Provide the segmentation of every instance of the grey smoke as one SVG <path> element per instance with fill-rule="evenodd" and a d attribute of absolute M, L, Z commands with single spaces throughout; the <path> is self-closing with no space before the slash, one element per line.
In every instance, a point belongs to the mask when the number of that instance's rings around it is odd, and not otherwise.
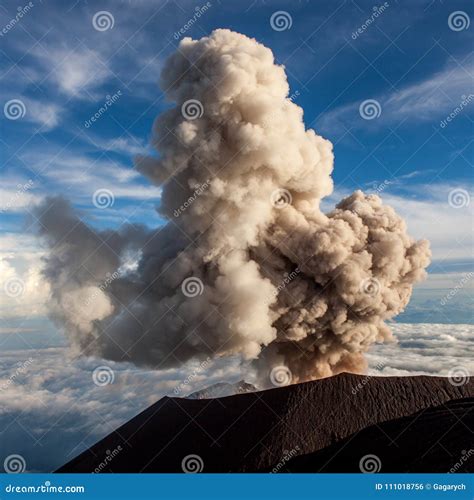
<path fill-rule="evenodd" d="M 288 98 L 289 90 L 284 68 L 275 64 L 271 50 L 243 35 L 223 29 L 197 41 L 186 37 L 164 67 L 160 85 L 176 106 L 158 117 L 153 128 L 153 141 L 160 158 L 139 158 L 135 167 L 163 190 L 159 211 L 170 222 L 154 231 L 127 225 L 119 231 L 96 231 L 84 224 L 63 199 L 49 198 L 39 207 L 40 231 L 50 245 L 44 273 L 51 285 L 50 313 L 79 352 L 166 370 L 194 358 L 239 356 L 266 377 L 273 366 L 283 365 L 290 368 L 293 382 L 331 375 L 343 371 L 365 371 L 364 353 L 375 343 L 391 339 L 390 328 L 383 322 L 401 312 L 409 301 L 413 284 L 423 278 L 430 258 L 429 243 L 409 238 L 404 221 L 377 196 L 357 192 L 342 200 L 329 215 L 320 211 L 320 199 L 332 193 L 333 145 L 303 124 L 303 110 Z"/>

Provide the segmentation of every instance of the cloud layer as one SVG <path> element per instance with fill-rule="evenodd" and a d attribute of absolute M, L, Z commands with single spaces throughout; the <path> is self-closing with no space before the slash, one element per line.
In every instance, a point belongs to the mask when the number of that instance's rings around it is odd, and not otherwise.
<path fill-rule="evenodd" d="M 93 358 L 71 359 L 67 348 L 46 348 L 48 349 L 9 351 L 3 353 L 0 366 L 0 464 L 10 454 L 21 454 L 26 462 L 27 470 L 49 472 L 66 462 L 165 395 L 181 397 L 221 381 L 235 382 L 242 377 L 242 368 L 236 360 L 223 359 L 205 364 L 188 364 L 180 370 L 156 371 L 140 370 L 126 363 L 115 363 Z M 383 376 L 424 374 L 447 376 L 453 368 L 473 373 L 474 345 L 472 325 L 392 324 L 398 343 L 378 345 L 367 355 L 370 374 Z M 95 385 L 93 376 L 94 370 L 104 365 L 113 371 L 113 381 L 103 386 Z M 98 456 L 99 463 L 104 459 Z"/>

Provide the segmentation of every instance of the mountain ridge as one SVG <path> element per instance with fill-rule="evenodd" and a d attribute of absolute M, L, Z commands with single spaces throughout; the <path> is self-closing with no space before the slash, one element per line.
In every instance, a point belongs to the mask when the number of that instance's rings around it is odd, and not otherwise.
<path fill-rule="evenodd" d="M 248 383 L 243 380 L 241 380 L 235 383 L 219 382 L 205 388 L 193 392 L 185 397 L 187 399 L 209 399 L 232 396 L 243 393 L 252 392 L 257 392 L 259 389 L 252 384 Z"/>
<path fill-rule="evenodd" d="M 447 378 L 426 376 L 404 377 L 373 377 L 343 373 L 333 377 L 272 389 L 213 399 L 189 399 L 164 397 L 61 468 L 58 472 L 91 472 L 106 453 L 120 445 L 123 450 L 103 470 L 109 472 L 183 472 L 183 460 L 189 456 L 198 456 L 203 472 L 252 472 L 270 469 L 279 462 L 288 450 L 297 450 L 297 455 L 308 455 L 322 450 L 371 426 L 409 416 L 432 407 L 443 405 L 450 401 L 474 397 L 473 382 L 453 386 Z"/>

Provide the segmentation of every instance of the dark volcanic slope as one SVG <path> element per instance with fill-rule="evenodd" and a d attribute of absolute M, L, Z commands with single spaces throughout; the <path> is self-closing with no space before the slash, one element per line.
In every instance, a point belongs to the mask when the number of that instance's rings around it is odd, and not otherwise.
<path fill-rule="evenodd" d="M 375 455 L 381 472 L 437 472 L 441 473 L 452 472 L 474 472 L 473 436 L 474 424 L 474 399 L 467 398 L 460 400 L 454 400 L 443 405 L 426 409 L 409 416 L 371 426 L 352 436 L 314 453 L 296 457 L 278 467 L 278 472 L 360 472 L 367 469 L 362 456 Z"/>
<path fill-rule="evenodd" d="M 307 455 L 327 448 L 370 426 L 399 419 L 401 431 L 404 424 L 400 419 L 432 407 L 443 407 L 448 401 L 474 397 L 474 386 L 473 382 L 460 386 L 452 386 L 447 378 L 429 377 L 366 377 L 349 374 L 342 374 L 331 378 L 264 391 L 208 400 L 193 400 L 165 397 L 61 468 L 59 472 L 93 472 L 113 450 L 120 449 L 101 470 L 112 472 L 182 472 L 182 459 L 189 455 L 198 455 L 204 463 L 204 472 L 251 471 L 271 469 L 291 450 L 301 455 Z M 429 422 L 428 416 L 422 431 L 439 433 Z M 467 450 L 471 435 L 466 421 L 464 428 Z M 470 401 L 466 401 L 466 410 L 457 416 L 464 422 Z"/>

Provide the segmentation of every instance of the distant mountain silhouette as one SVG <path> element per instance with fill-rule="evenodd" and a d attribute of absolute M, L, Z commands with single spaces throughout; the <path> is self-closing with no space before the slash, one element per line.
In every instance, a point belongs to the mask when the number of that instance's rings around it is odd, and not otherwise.
<path fill-rule="evenodd" d="M 209 399 L 229 396 L 239 394 L 251 392 L 256 392 L 258 389 L 253 385 L 244 381 L 240 381 L 236 383 L 228 383 L 222 382 L 214 384 L 204 389 L 194 392 L 187 396 L 188 399 Z"/>
<path fill-rule="evenodd" d="M 345 373 L 333 377 L 259 392 L 253 392 L 212 399 L 163 398 L 71 461 L 57 472 L 168 472 L 199 471 L 208 472 L 325 471 L 331 472 L 360 471 L 359 463 L 367 455 L 374 455 L 372 462 L 384 472 L 424 471 L 448 471 L 469 452 L 472 441 L 474 384 L 470 382 L 459 386 L 452 385 L 447 378 L 422 376 L 410 377 L 367 377 Z M 473 467 L 471 457 L 458 472 Z"/>

